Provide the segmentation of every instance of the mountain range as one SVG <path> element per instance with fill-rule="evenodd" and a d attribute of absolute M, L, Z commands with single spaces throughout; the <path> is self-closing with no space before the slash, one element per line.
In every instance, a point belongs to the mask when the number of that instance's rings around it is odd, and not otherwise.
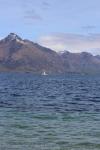
<path fill-rule="evenodd" d="M 20 38 L 19 36 L 13 33 L 10 33 L 8 36 L 1 40 L 0 41 L 0 71 L 2 72 L 6 71 L 21 72 L 32 72 L 36 74 L 40 74 L 44 71 L 48 73 L 49 74 L 58 74 L 75 73 L 100 73 L 100 55 L 94 56 L 91 54 L 86 52 L 78 53 L 72 53 L 68 51 L 60 52 L 58 53 L 48 48 L 41 46 L 38 44 L 28 40 Z"/>

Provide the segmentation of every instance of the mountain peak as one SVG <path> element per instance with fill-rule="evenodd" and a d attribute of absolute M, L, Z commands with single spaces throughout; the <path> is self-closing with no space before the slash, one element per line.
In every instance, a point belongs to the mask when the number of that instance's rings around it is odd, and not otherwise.
<path fill-rule="evenodd" d="M 9 40 L 14 40 L 19 39 L 17 40 L 22 40 L 18 35 L 14 33 L 11 33 L 5 38 Z"/>
<path fill-rule="evenodd" d="M 9 35 L 2 40 L 0 41 L 5 42 L 9 42 L 15 40 L 20 42 L 23 41 L 18 35 L 14 33 L 10 33 Z"/>

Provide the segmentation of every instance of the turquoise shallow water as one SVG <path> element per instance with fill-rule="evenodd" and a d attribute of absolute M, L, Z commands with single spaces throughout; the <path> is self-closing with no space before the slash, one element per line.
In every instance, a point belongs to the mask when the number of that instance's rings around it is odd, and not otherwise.
<path fill-rule="evenodd" d="M 31 74 L 26 74 L 16 73 L 18 74 L 10 73 L 1 73 L 0 76 L 0 150 L 61 150 L 100 150 L 100 76 L 78 75 L 72 75 L 74 74 L 63 76 L 35 76 Z"/>

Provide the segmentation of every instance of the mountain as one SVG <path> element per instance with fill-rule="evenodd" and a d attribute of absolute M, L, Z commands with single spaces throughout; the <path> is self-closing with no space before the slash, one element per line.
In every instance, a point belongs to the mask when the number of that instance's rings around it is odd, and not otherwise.
<path fill-rule="evenodd" d="M 38 44 L 28 40 L 23 39 L 17 35 L 13 33 L 10 33 L 8 36 L 0 41 L 0 71 L 14 71 L 28 72 L 32 72 L 37 74 L 41 74 L 44 70 L 45 71 L 49 74 L 55 74 L 71 72 L 80 73 L 100 73 L 100 55 L 94 56 L 91 54 L 86 52 L 78 53 L 71 53 L 68 51 L 66 51 L 58 53 L 48 48 L 43 47 Z"/>
<path fill-rule="evenodd" d="M 78 53 L 71 53 L 67 51 L 63 53 L 62 52 L 61 57 L 62 57 L 64 62 L 64 65 L 65 71 L 67 67 L 67 71 L 70 72 L 85 73 L 100 73 L 100 56 L 98 55 L 99 56 L 94 56 L 91 54 L 86 52 Z"/>
<path fill-rule="evenodd" d="M 57 53 L 52 50 L 41 46 L 36 43 L 32 42 L 28 40 L 24 40 L 22 39 L 17 35 L 13 33 L 10 33 L 7 37 L 0 41 L 0 71 L 31 71 L 35 73 L 40 73 L 44 71 L 42 70 L 46 70 L 49 73 L 55 72 L 56 73 L 60 73 L 64 71 L 61 58 Z"/>

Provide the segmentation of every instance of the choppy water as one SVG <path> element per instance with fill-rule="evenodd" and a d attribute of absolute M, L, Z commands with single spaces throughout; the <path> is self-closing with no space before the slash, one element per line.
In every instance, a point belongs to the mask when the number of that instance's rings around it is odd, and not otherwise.
<path fill-rule="evenodd" d="M 31 74 L 27 74 L 1 73 L 0 76 L 0 150 L 100 150 L 100 76 L 78 75 L 54 76 L 35 76 Z"/>

